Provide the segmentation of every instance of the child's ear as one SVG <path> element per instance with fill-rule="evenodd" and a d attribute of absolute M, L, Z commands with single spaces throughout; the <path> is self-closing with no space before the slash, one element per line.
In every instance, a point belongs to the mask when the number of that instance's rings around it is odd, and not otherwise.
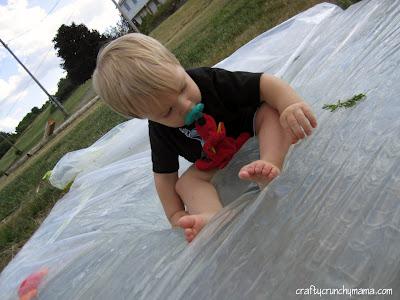
<path fill-rule="evenodd" d="M 127 114 L 119 113 L 119 114 L 128 119 L 145 119 L 142 117 L 138 116 L 135 114 L 131 113 Z"/>
<path fill-rule="evenodd" d="M 144 119 L 134 114 L 131 114 L 131 117 L 133 118 L 140 119 Z"/>

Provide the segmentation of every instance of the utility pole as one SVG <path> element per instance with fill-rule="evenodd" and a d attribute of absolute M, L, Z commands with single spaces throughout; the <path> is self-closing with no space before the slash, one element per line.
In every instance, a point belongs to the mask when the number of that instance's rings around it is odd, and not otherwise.
<path fill-rule="evenodd" d="M 131 20 L 122 9 L 120 5 L 114 0 L 111 0 L 115 5 L 121 14 L 124 18 L 129 24 L 134 31 L 140 33 L 139 29 L 137 28 Z"/>
<path fill-rule="evenodd" d="M 11 54 L 25 70 L 39 86 L 45 93 L 49 98 L 51 102 L 52 102 L 61 110 L 65 117 L 68 117 L 69 115 L 65 109 L 59 101 L 54 97 L 47 92 L 47 91 L 34 76 L 25 66 L 11 50 L 0 38 L 0 41 L 3 45 Z"/>

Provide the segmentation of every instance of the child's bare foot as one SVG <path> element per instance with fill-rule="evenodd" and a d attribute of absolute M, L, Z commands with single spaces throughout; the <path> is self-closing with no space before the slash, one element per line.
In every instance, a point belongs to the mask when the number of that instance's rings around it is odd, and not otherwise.
<path fill-rule="evenodd" d="M 185 215 L 179 219 L 177 223 L 180 227 L 184 229 L 184 232 L 186 240 L 190 243 L 197 235 L 208 222 L 210 218 L 210 217 L 203 215 Z"/>
<path fill-rule="evenodd" d="M 243 166 L 239 172 L 239 178 L 246 180 L 254 181 L 262 188 L 263 188 L 276 177 L 280 174 L 280 169 L 271 163 L 266 161 L 261 160 L 257 160 L 247 165 Z"/>

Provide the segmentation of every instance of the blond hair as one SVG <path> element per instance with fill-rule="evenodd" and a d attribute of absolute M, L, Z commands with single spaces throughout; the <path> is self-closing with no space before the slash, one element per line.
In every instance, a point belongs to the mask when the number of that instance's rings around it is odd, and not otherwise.
<path fill-rule="evenodd" d="M 131 33 L 116 39 L 105 46 L 98 54 L 96 68 L 93 74 L 93 86 L 95 90 L 113 110 L 125 116 L 141 118 L 145 117 L 150 113 L 161 107 L 161 103 L 157 97 L 168 92 L 178 92 L 180 83 L 176 79 L 176 66 L 180 66 L 179 62 L 172 53 L 156 40 L 150 37 L 137 33 Z"/>

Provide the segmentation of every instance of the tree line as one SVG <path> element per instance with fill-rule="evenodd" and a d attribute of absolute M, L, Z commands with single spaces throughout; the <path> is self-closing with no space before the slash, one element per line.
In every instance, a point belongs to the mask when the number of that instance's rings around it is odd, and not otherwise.
<path fill-rule="evenodd" d="M 53 96 L 57 98 L 61 103 L 65 102 L 76 88 L 90 78 L 94 70 L 98 51 L 103 45 L 112 40 L 129 32 L 130 28 L 126 21 L 121 18 L 116 25 L 108 28 L 105 32 L 101 34 L 96 30 L 90 30 L 86 25 L 73 23 L 69 26 L 64 24 L 60 26 L 53 40 L 54 47 L 57 51 L 57 54 L 63 61 L 60 66 L 66 71 L 66 76 L 60 79 L 57 87 L 57 91 Z M 41 108 L 35 107 L 22 119 L 16 128 L 14 133 L 0 132 L 5 137 L 13 143 L 17 140 L 20 135 L 24 132 L 40 113 L 50 106 L 53 111 L 57 108 L 48 100 Z M 12 147 L 4 138 L 0 138 L 0 158 Z"/>

